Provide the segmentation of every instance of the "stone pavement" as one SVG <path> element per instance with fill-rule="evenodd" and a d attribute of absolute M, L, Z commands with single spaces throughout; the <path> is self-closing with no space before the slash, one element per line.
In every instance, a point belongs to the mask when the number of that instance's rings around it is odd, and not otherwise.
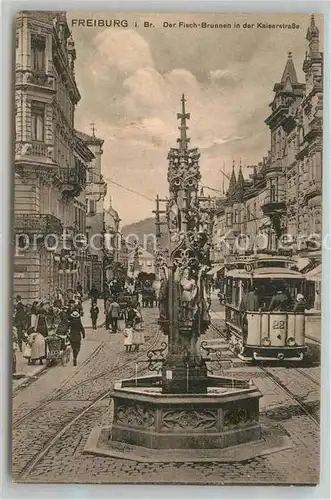
<path fill-rule="evenodd" d="M 90 406 L 92 402 L 102 394 L 112 389 L 113 385 L 117 380 L 129 375 L 133 376 L 135 372 L 135 363 L 138 357 L 146 357 L 146 352 L 159 338 L 158 327 L 155 320 L 156 310 L 150 310 L 144 315 L 145 323 L 146 343 L 139 353 L 126 353 L 124 345 L 124 338 L 122 333 L 112 334 L 101 328 L 96 331 L 91 329 L 86 329 L 86 338 L 83 342 L 81 351 L 78 358 L 78 366 L 73 368 L 72 361 L 64 367 L 58 365 L 50 368 L 32 384 L 17 393 L 13 399 L 13 440 L 12 447 L 13 465 L 12 472 L 14 479 L 18 479 L 22 471 L 31 460 L 42 451 L 56 434 L 81 411 Z M 139 366 L 139 370 L 145 370 L 145 364 Z"/>
<path fill-rule="evenodd" d="M 17 367 L 15 376 L 13 377 L 12 386 L 13 394 L 15 394 L 19 388 L 23 387 L 33 381 L 47 369 L 45 362 L 44 360 L 43 365 L 35 364 L 37 365 L 28 365 L 28 362 L 18 350 L 16 353 L 16 357 Z M 93 331 L 90 315 L 90 310 L 91 304 L 90 300 L 83 301 L 83 308 L 84 314 L 82 318 L 82 322 L 86 331 L 86 342 L 83 341 L 80 357 L 84 359 L 90 351 L 87 347 L 87 342 L 95 342 L 99 343 L 102 339 L 107 341 L 109 337 L 105 337 L 105 332 L 96 334 L 97 332 Z M 103 300 L 98 299 L 99 312 L 98 323 L 97 322 L 98 329 L 102 327 L 105 322 L 104 307 Z M 53 370 L 57 367 L 53 367 L 51 369 Z"/>
<path fill-rule="evenodd" d="M 319 442 L 319 427 L 281 388 L 257 367 L 237 361 L 226 373 L 234 372 L 236 378 L 252 379 L 264 395 L 261 401 L 261 423 L 275 432 L 288 435 L 294 444 L 290 449 L 238 463 L 154 463 L 152 452 L 150 463 L 141 463 L 131 460 L 92 456 L 84 454 L 84 447 L 92 429 L 96 426 L 109 426 L 113 416 L 113 405 L 108 397 L 84 413 L 73 426 L 65 427 L 76 415 L 91 404 L 102 393 L 111 388 L 116 380 L 134 375 L 135 354 L 125 353 L 122 334 L 110 334 L 102 328 L 95 331 L 87 328 L 87 338 L 83 345 L 77 369 L 71 366 L 52 368 L 25 390 L 18 393 L 13 402 L 14 425 L 13 442 L 13 477 L 20 481 L 22 471 L 46 447 L 45 451 L 24 480 L 30 482 L 57 483 L 135 483 L 176 482 L 180 484 L 258 484 L 265 483 L 282 484 L 311 483 L 318 482 Z M 316 405 L 319 401 L 319 385 L 317 375 L 311 371 L 319 370 L 319 366 L 300 368 L 278 366 L 272 369 L 274 375 L 306 405 Z M 157 330 L 155 310 L 143 310 L 146 327 L 145 331 L 154 335 Z M 206 336 L 207 342 L 219 340 L 218 333 L 211 329 Z M 222 318 L 222 306 L 214 313 L 216 322 L 216 313 Z M 40 406 L 46 397 L 49 401 L 46 406 Z M 52 441 L 59 431 L 61 436 Z M 149 348 L 145 344 L 143 352 Z"/>

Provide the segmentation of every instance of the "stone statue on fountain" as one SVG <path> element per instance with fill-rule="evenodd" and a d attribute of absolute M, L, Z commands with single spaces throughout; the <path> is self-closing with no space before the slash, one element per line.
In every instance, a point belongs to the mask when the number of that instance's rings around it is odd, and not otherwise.
<path fill-rule="evenodd" d="M 205 333 L 210 323 L 209 312 L 210 303 L 205 283 L 206 273 L 209 268 L 209 247 L 208 243 L 209 217 L 207 213 L 202 212 L 199 202 L 198 193 L 200 177 L 199 162 L 199 153 L 197 149 L 189 149 L 188 144 L 186 120 L 191 116 L 185 111 L 185 99 L 183 95 L 182 100 L 182 112 L 177 115 L 181 122 L 180 129 L 179 147 L 170 149 L 168 157 L 169 162 L 168 177 L 170 195 L 167 208 L 167 217 L 170 253 L 168 261 L 169 275 L 162 281 L 159 300 L 160 314 L 160 325 L 164 333 L 168 335 L 168 354 L 163 367 L 163 392 L 204 392 L 206 388 L 207 369 L 200 352 L 200 336 Z"/>

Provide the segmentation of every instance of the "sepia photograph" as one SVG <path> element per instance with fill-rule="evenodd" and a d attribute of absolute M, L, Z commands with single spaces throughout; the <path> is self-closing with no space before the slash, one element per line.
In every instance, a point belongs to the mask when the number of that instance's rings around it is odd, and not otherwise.
<path fill-rule="evenodd" d="M 320 403 L 322 336 L 322 254 L 329 241 L 322 229 L 323 99 L 323 15 L 311 13 L 187 13 L 26 11 L 16 13 L 13 96 L 13 190 L 11 343 L 12 355 L 12 480 L 17 483 L 252 485 L 318 485 L 320 480 Z"/>

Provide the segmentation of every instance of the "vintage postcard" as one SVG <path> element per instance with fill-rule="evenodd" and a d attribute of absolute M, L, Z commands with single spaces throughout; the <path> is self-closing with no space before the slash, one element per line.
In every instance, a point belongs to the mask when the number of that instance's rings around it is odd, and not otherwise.
<path fill-rule="evenodd" d="M 319 483 L 320 390 L 322 253 L 323 16 L 312 14 L 232 14 L 24 11 L 16 14 L 14 204 L 12 376 L 12 475 L 14 482 L 41 483 L 113 483 L 314 485 Z"/>

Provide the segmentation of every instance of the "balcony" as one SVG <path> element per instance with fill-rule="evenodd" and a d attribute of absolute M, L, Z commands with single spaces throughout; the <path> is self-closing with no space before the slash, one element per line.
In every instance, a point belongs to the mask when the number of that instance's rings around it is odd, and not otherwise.
<path fill-rule="evenodd" d="M 60 177 L 63 184 L 62 189 L 62 196 L 65 198 L 72 198 L 77 197 L 86 186 L 86 167 L 82 163 L 77 161 L 74 167 L 70 168 L 62 169 Z"/>
<path fill-rule="evenodd" d="M 309 124 L 308 129 L 304 136 L 304 139 L 309 142 L 318 136 L 322 136 L 323 132 L 322 123 L 322 118 L 320 117 L 314 117 Z"/>
<path fill-rule="evenodd" d="M 262 201 L 261 208 L 262 210 L 264 215 L 268 216 L 281 215 L 285 213 L 286 211 L 286 206 L 285 201 L 281 201 L 278 197 L 275 197 L 267 196 L 263 202 Z"/>
<path fill-rule="evenodd" d="M 44 235 L 49 234 L 62 234 L 63 228 L 61 222 L 58 218 L 53 215 L 49 214 L 15 214 L 14 219 L 14 231 L 15 233 L 31 235 L 29 234 L 40 234 Z"/>
<path fill-rule="evenodd" d="M 321 196 L 322 192 L 322 183 L 323 182 L 313 179 L 309 181 L 308 186 L 304 195 L 303 200 L 305 202 L 317 196 Z"/>
<path fill-rule="evenodd" d="M 43 71 L 34 71 L 27 75 L 27 83 L 48 88 L 53 90 L 54 86 L 54 79 L 52 76 L 48 75 Z"/>
<path fill-rule="evenodd" d="M 39 158 L 43 158 L 47 162 L 50 160 L 53 152 L 53 148 L 43 142 L 37 141 L 31 142 L 22 142 L 16 143 L 15 148 L 15 159 L 18 159 L 20 157 L 33 157 L 30 159 Z"/>

